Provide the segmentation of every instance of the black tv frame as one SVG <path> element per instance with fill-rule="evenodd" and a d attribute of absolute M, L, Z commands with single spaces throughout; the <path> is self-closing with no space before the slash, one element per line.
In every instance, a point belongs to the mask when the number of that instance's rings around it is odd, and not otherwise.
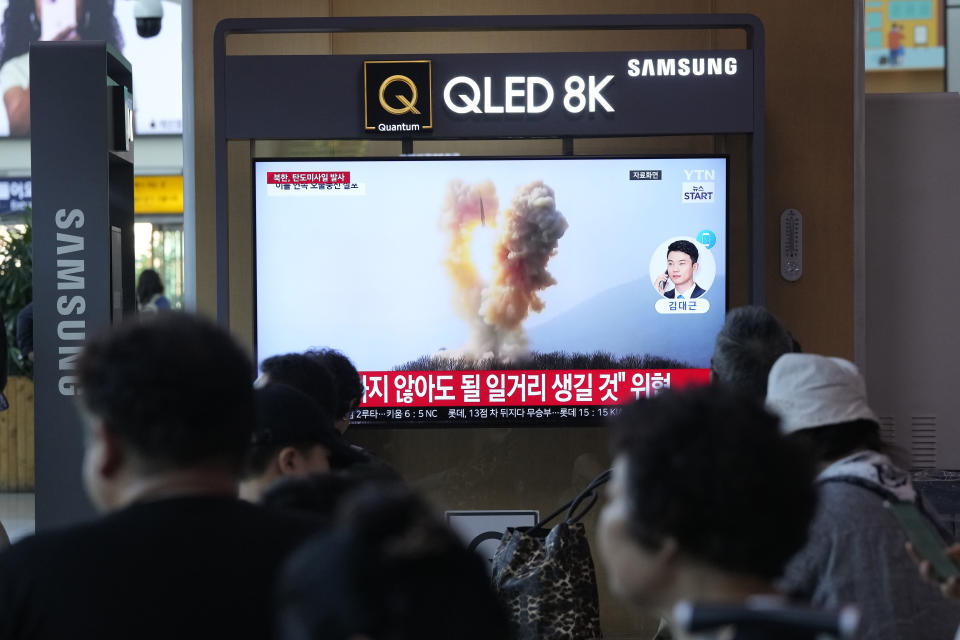
<path fill-rule="evenodd" d="M 631 155 L 549 155 L 493 156 L 425 155 L 386 157 L 365 156 L 361 157 L 333 156 L 289 156 L 251 159 L 251 172 L 256 176 L 256 166 L 260 163 L 293 162 L 418 162 L 430 161 L 441 162 L 486 161 L 533 161 L 544 160 L 553 162 L 601 160 L 635 160 L 642 161 L 662 159 L 680 160 L 702 158 L 724 160 L 724 178 L 726 198 L 724 205 L 724 229 L 728 232 L 730 224 L 730 156 L 726 154 L 655 154 Z M 529 428 L 563 426 L 580 427 L 605 425 L 609 415 L 599 415 L 570 418 L 550 418 L 530 422 L 506 418 L 486 419 L 482 422 L 473 422 L 471 426 Z M 351 421 L 352 428 L 382 428 L 393 429 L 416 428 L 439 428 L 465 425 L 463 420 L 438 419 L 427 421 L 419 421 L 412 419 L 408 421 L 375 420 Z M 258 339 L 259 310 L 258 279 L 254 277 L 254 355 L 256 363 L 260 362 Z M 251 194 L 253 201 L 253 252 L 254 264 L 257 264 L 257 180 L 251 180 Z M 728 269 L 725 281 L 724 300 L 728 304 L 730 282 Z M 724 267 L 729 268 L 730 243 L 725 242 Z M 321 341 L 311 347 L 337 347 L 337 345 L 327 345 Z M 663 354 L 646 354 L 654 356 Z"/>

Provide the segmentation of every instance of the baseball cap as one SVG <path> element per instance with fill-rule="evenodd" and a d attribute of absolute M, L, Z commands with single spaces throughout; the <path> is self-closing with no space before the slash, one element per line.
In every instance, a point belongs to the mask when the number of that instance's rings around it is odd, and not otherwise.
<path fill-rule="evenodd" d="M 331 464 L 336 467 L 358 461 L 357 455 L 334 428 L 332 419 L 306 394 L 287 385 L 276 383 L 269 383 L 255 390 L 256 408 L 256 424 L 250 444 L 255 447 L 282 447 L 294 445 L 316 444 L 324 446 L 330 453 Z"/>
<path fill-rule="evenodd" d="M 845 359 L 805 353 L 789 353 L 781 356 L 774 364 L 769 375 L 766 402 L 767 408 L 781 418 L 781 431 L 785 434 L 807 429 L 865 419 L 877 422 L 877 417 L 867 404 L 865 382 L 855 365 Z"/>

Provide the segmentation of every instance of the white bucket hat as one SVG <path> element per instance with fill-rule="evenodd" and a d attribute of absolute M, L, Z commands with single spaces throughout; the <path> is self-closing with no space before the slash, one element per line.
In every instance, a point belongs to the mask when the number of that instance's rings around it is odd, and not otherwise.
<path fill-rule="evenodd" d="M 877 417 L 867 404 L 865 382 L 854 364 L 844 359 L 811 354 L 791 353 L 782 356 L 776 361 L 769 374 L 766 407 L 781 418 L 781 431 L 786 434 L 805 429 L 848 422 L 861 419 L 877 421 Z"/>

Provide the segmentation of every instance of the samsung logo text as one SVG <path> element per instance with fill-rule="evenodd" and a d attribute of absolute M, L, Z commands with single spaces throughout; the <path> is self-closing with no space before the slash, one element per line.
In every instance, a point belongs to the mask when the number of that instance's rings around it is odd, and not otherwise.
<path fill-rule="evenodd" d="M 627 72 L 630 77 L 689 76 L 732 76 L 737 74 L 738 65 L 735 57 L 700 57 L 696 58 L 682 57 L 680 58 L 648 58 L 641 60 L 634 58 L 629 60 L 627 64 Z"/>

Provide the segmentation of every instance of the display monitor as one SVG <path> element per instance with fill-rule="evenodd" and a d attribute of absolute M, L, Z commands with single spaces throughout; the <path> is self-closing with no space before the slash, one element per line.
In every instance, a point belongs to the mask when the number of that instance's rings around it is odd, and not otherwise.
<path fill-rule="evenodd" d="M 707 382 L 715 337 L 724 322 L 727 296 L 727 158 L 697 157 L 404 158 L 385 160 L 275 160 L 255 162 L 256 238 L 256 334 L 258 359 L 322 346 L 339 349 L 352 359 L 362 374 L 367 394 L 351 419 L 356 423 L 422 424 L 437 423 L 533 425 L 593 421 L 617 413 L 620 404 L 668 389 Z"/>

